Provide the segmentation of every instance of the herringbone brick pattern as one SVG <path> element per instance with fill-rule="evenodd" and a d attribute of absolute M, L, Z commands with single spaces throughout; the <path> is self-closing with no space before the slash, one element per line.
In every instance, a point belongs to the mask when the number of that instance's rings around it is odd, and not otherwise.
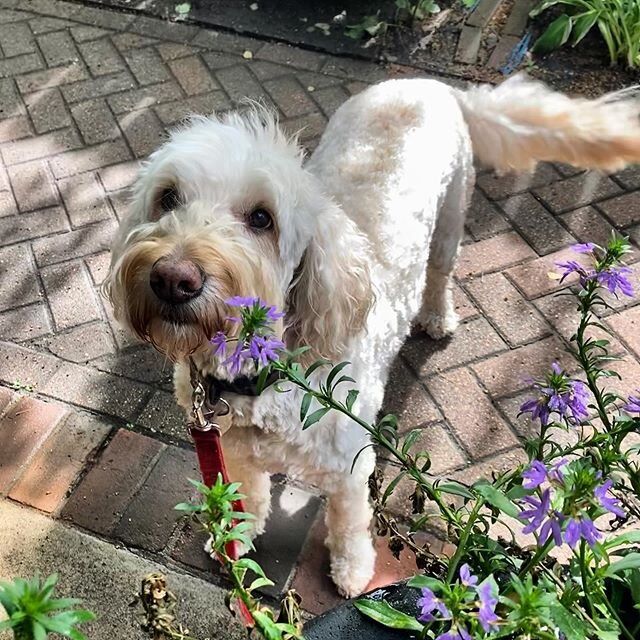
<path fill-rule="evenodd" d="M 0 408 L 0 491 L 13 499 L 67 519 L 86 529 L 176 561 L 193 571 L 212 571 L 190 526 L 177 519 L 172 507 L 189 493 L 184 478 L 195 475 L 194 458 L 171 396 L 171 372 L 161 357 L 134 342 L 117 328 L 99 289 L 108 265 L 108 248 L 140 161 L 159 145 L 168 129 L 187 115 L 234 108 L 246 97 L 262 100 L 277 109 L 287 130 L 302 130 L 301 141 L 311 150 L 332 113 L 345 100 L 371 82 L 409 71 L 340 58 L 188 26 L 52 0 L 0 0 L 0 381 Z M 388 408 L 400 415 L 403 429 L 423 427 L 422 444 L 433 454 L 433 470 L 469 480 L 516 461 L 522 456 L 519 440 L 529 426 L 515 416 L 529 377 L 543 372 L 554 358 L 564 362 L 573 311 L 569 299 L 553 296 L 560 284 L 547 276 L 574 241 L 604 241 L 613 227 L 630 234 L 636 246 L 640 240 L 640 173 L 636 167 L 609 178 L 564 167 L 543 165 L 533 177 L 499 178 L 490 173 L 480 174 L 457 271 L 456 301 L 463 323 L 453 339 L 439 344 L 419 335 L 409 340 L 396 364 L 388 392 Z M 259 556 L 283 589 L 292 582 L 307 596 L 306 608 L 316 613 L 336 601 L 326 575 L 327 558 L 319 542 L 324 535 L 316 496 L 298 487 L 278 485 L 275 516 L 259 545 Z M 624 368 L 628 391 L 640 385 L 640 313 L 635 301 L 620 301 L 605 321 L 617 335 L 616 349 L 629 352 Z M 382 542 L 377 582 L 386 582 L 409 568 L 392 564 Z M 23 399 L 5 389 L 11 385 L 27 394 Z"/>

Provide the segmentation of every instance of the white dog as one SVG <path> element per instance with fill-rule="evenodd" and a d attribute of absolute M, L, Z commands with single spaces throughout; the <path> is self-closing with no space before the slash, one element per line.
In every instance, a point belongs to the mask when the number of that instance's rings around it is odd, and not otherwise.
<path fill-rule="evenodd" d="M 201 373 L 228 380 L 231 376 L 208 342 L 217 330 L 234 331 L 226 318 L 234 312 L 223 302 L 234 295 L 257 296 L 287 312 L 276 332 L 290 348 L 310 344 L 313 355 L 348 361 L 361 393 L 355 409 L 364 420 L 374 421 L 381 405 L 389 368 L 414 322 L 436 339 L 451 334 L 457 324 L 449 286 L 474 179 L 473 157 L 501 171 L 532 169 L 538 160 L 553 160 L 611 171 L 640 160 L 640 123 L 637 106 L 627 91 L 594 101 L 572 100 L 526 79 L 514 78 L 497 88 L 481 87 L 462 92 L 433 80 L 393 80 L 371 87 L 344 104 L 332 118 L 319 145 L 305 167 L 299 145 L 281 132 L 273 116 L 260 109 L 208 118 L 196 117 L 153 154 L 138 179 L 131 208 L 115 241 L 107 287 L 118 319 L 175 361 L 176 400 L 189 412 L 192 394 L 186 358 L 191 353 Z M 225 392 L 232 409 L 233 426 L 223 439 L 232 479 L 242 482 L 248 509 L 256 515 L 255 535 L 262 533 L 270 508 L 270 473 L 286 473 L 317 485 L 328 497 L 326 517 L 332 576 L 342 595 L 360 594 L 373 576 L 375 555 L 369 528 L 371 513 L 366 482 L 374 467 L 374 453 L 368 447 L 351 471 L 352 461 L 368 440 L 362 428 L 333 412 L 303 433 L 299 418 L 301 393 L 280 394 L 269 388 L 259 398 Z"/>

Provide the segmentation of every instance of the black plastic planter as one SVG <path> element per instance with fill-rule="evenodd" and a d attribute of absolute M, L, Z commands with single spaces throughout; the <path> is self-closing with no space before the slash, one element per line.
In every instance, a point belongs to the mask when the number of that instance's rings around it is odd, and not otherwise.
<path fill-rule="evenodd" d="M 306 640 L 409 640 L 416 637 L 414 633 L 407 631 L 398 631 L 384 627 L 370 619 L 358 611 L 353 604 L 354 600 L 350 600 L 318 617 L 306 625 L 304 633 Z M 402 582 L 378 589 L 359 597 L 380 600 L 384 599 L 391 605 L 409 614 L 418 615 L 416 603 L 421 593 L 416 589 L 405 586 L 407 582 Z"/>

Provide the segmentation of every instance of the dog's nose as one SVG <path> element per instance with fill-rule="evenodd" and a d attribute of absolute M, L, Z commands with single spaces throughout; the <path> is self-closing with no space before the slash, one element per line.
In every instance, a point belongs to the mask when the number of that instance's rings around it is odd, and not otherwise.
<path fill-rule="evenodd" d="M 181 260 L 168 257 L 159 258 L 153 265 L 150 274 L 150 286 L 158 298 L 164 302 L 171 304 L 181 304 L 189 301 L 199 296 L 202 291 L 204 282 L 204 275 L 194 262 L 186 260 Z"/>

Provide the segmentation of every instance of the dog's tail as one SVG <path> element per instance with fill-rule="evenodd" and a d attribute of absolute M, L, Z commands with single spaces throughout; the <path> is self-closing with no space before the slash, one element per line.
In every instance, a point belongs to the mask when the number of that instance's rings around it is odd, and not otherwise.
<path fill-rule="evenodd" d="M 469 129 L 475 154 L 481 162 L 501 172 L 532 170 L 538 161 L 557 161 L 583 168 L 601 169 L 610 172 L 618 170 L 629 164 L 640 163 L 640 86 L 633 87 L 592 100 L 581 98 L 570 98 L 522 75 L 518 75 L 497 86 L 480 86 L 464 91 L 455 91 Z"/>

